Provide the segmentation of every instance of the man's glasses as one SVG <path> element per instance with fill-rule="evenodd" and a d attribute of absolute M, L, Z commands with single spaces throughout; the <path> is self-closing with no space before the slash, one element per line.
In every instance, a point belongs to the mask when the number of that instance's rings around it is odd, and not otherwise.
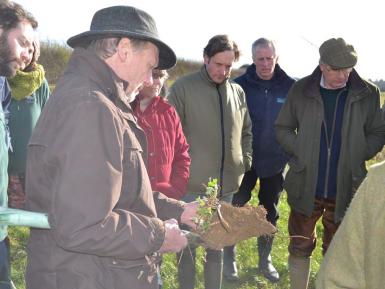
<path fill-rule="evenodd" d="M 334 68 L 330 67 L 332 66 L 326 65 L 325 66 L 326 70 L 330 72 L 337 73 L 343 73 L 344 75 L 348 75 L 352 72 L 353 68 L 352 67 L 350 68 L 340 68 L 342 69 Z"/>
<path fill-rule="evenodd" d="M 167 78 L 167 75 L 165 74 L 154 73 L 153 72 L 152 77 L 154 80 L 157 79 L 162 79 L 162 80 Z"/>

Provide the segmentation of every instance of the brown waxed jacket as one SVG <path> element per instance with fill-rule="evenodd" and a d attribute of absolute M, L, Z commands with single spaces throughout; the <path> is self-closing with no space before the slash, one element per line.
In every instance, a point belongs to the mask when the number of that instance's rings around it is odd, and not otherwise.
<path fill-rule="evenodd" d="M 164 226 L 161 219 L 175 218 L 179 219 L 183 209 L 183 203 L 167 198 L 163 195 L 152 191 L 144 163 L 146 146 L 145 135 L 136 123 L 129 104 L 125 103 L 124 86 L 128 84 L 120 80 L 106 64 L 93 53 L 82 49 L 75 49 L 64 74 L 42 113 L 30 141 L 28 152 L 26 188 L 27 192 L 27 203 L 29 210 L 48 213 L 51 230 L 32 229 L 28 245 L 28 261 L 26 277 L 27 289 L 74 289 L 78 288 L 89 289 L 158 288 L 156 269 L 159 258 L 157 253 L 164 240 Z"/>

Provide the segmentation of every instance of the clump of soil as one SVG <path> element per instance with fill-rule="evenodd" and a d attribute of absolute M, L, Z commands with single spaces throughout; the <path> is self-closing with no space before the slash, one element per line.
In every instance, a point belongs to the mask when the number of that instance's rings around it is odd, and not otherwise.
<path fill-rule="evenodd" d="M 211 249 L 219 250 L 226 246 L 233 245 L 243 240 L 264 235 L 272 235 L 277 231 L 275 227 L 265 219 L 267 213 L 263 206 L 258 206 L 258 207 L 247 205 L 244 207 L 235 207 L 230 204 L 222 202 L 219 202 L 211 219 L 207 228 L 203 229 L 198 227 L 196 233 L 199 234 L 205 246 Z"/>

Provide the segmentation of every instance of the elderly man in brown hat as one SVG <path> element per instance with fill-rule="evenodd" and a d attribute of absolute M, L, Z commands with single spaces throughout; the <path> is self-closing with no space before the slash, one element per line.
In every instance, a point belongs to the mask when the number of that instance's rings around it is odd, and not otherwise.
<path fill-rule="evenodd" d="M 188 204 L 168 198 L 157 192 L 152 192 L 145 166 L 146 150 L 145 135 L 136 122 L 130 104 L 142 86 L 152 84 L 152 72 L 154 68 L 165 69 L 172 67 L 177 61 L 173 51 L 159 39 L 154 20 L 149 14 L 133 7 L 117 6 L 99 10 L 93 17 L 90 30 L 69 39 L 68 43 L 74 50 L 66 70 L 44 110 L 31 138 L 28 150 L 27 175 L 27 205 L 30 210 L 48 213 L 51 230 L 32 229 L 28 245 L 28 262 L 26 275 L 27 289 L 93 289 L 122 288 L 153 289 L 160 287 L 158 264 L 161 252 L 178 252 L 187 245 L 187 239 L 179 227 L 180 222 L 194 227 L 191 219 L 196 213 L 196 203 Z"/>
<path fill-rule="evenodd" d="M 291 238 L 289 246 L 289 266 L 291 289 L 307 288 L 310 269 L 310 258 L 316 245 L 316 223 L 321 217 L 324 229 L 322 249 L 325 253 L 333 237 L 355 192 L 366 174 L 365 161 L 375 156 L 383 147 L 385 136 L 385 124 L 381 118 L 380 101 L 380 91 L 376 86 L 360 77 L 354 68 L 357 61 L 357 55 L 352 45 L 348 44 L 341 38 L 333 38 L 324 42 L 319 48 L 320 56 L 319 64 L 312 74 L 296 82 L 290 91 L 277 119 L 275 125 L 277 140 L 290 156 L 289 169 L 285 178 L 284 187 L 287 193 L 290 212 L 288 228 L 290 236 L 303 236 Z"/>

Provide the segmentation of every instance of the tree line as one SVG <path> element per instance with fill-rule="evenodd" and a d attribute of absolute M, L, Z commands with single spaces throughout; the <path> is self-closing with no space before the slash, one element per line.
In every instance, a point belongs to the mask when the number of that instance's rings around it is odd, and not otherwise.
<path fill-rule="evenodd" d="M 47 40 L 41 43 L 41 53 L 39 61 L 45 69 L 46 73 L 46 78 L 50 85 L 55 85 L 57 81 L 64 71 L 66 65 L 69 59 L 72 52 L 72 49 L 65 44 Z M 196 71 L 201 67 L 202 63 L 198 61 L 194 61 L 186 59 L 178 59 L 177 65 L 168 71 L 170 77 L 168 78 L 172 81 L 183 75 L 187 74 L 191 72 Z M 382 79 L 378 80 L 369 80 L 374 83 L 379 87 L 381 91 L 385 91 L 385 80 Z M 247 65 L 243 65 L 238 69 L 234 69 L 231 77 L 235 77 L 243 73 Z"/>

